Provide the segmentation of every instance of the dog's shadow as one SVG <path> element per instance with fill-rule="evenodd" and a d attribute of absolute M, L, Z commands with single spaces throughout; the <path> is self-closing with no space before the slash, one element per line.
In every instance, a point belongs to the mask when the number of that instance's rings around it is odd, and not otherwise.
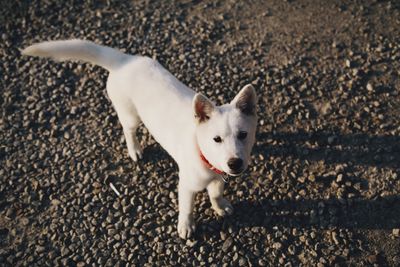
<path fill-rule="evenodd" d="M 267 229 L 271 229 L 276 226 L 281 227 L 311 229 L 332 229 L 337 228 L 360 229 L 383 229 L 390 230 L 394 228 L 398 228 L 400 224 L 400 210 L 396 208 L 400 206 L 400 196 L 395 195 L 386 197 L 378 197 L 374 199 L 364 199 L 344 200 L 335 198 L 329 199 L 305 200 L 277 200 L 263 199 L 256 202 L 245 201 L 234 203 L 235 214 L 224 218 L 212 217 L 199 222 L 200 235 L 207 236 L 217 234 L 222 230 L 229 228 L 237 232 L 240 228 L 255 227 L 262 227 Z"/>
<path fill-rule="evenodd" d="M 261 227 L 269 229 L 275 226 L 323 229 L 341 228 L 360 229 L 391 229 L 400 227 L 400 209 L 395 208 L 400 206 L 400 194 L 382 196 L 377 194 L 368 199 L 359 197 L 339 199 L 334 197 L 328 199 L 272 200 L 264 196 L 255 201 L 244 201 L 233 203 L 236 212 L 231 216 L 225 218 L 209 217 L 201 221 L 199 227 L 199 234 L 207 236 L 220 233 L 219 231 L 229 227 L 235 230 L 245 227 Z M 345 164 L 351 166 L 362 166 L 391 169 L 397 179 L 400 168 L 400 137 L 394 136 L 370 136 L 363 134 L 344 135 L 326 132 L 310 134 L 302 132 L 295 133 L 261 133 L 257 136 L 258 144 L 254 149 L 255 154 L 261 154 L 265 158 L 272 157 L 293 158 L 304 162 L 317 161 L 323 160 L 326 164 Z M 368 187 L 368 182 L 360 177 L 350 177 L 352 181 L 360 182 L 364 187 Z"/>

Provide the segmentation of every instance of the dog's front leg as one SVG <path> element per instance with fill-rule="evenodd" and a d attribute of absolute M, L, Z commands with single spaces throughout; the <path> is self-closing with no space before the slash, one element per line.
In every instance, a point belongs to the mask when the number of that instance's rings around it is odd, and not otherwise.
<path fill-rule="evenodd" d="M 180 174 L 179 184 L 178 189 L 179 214 L 178 221 L 178 233 L 181 238 L 185 239 L 190 237 L 194 233 L 195 229 L 195 223 L 193 217 L 193 208 L 194 202 L 195 192 L 190 189 L 186 184 L 185 178 Z"/>
<path fill-rule="evenodd" d="M 224 198 L 223 196 L 224 184 L 223 180 L 219 177 L 212 180 L 207 187 L 207 189 L 213 209 L 215 210 L 218 215 L 222 216 L 229 215 L 233 213 L 233 208 L 229 201 Z"/>

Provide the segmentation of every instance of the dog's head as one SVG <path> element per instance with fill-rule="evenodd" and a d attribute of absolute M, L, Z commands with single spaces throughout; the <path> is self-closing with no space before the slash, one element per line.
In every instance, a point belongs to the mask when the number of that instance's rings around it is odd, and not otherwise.
<path fill-rule="evenodd" d="M 246 85 L 235 97 L 229 104 L 225 104 L 221 106 L 215 106 L 208 98 L 201 94 L 196 94 L 193 100 L 193 106 L 195 118 L 197 123 L 196 130 L 196 136 L 199 148 L 211 165 L 220 170 L 230 175 L 240 175 L 247 167 L 249 162 L 251 150 L 255 141 L 255 137 L 257 121 L 256 109 L 257 99 L 255 88 L 251 85 Z"/>

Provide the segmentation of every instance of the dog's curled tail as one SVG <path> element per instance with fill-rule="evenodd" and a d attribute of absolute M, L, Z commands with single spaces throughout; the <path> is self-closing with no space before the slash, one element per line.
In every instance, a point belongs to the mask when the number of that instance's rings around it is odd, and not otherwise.
<path fill-rule="evenodd" d="M 117 50 L 111 48 L 96 44 L 92 42 L 84 40 L 72 39 L 74 40 L 68 40 L 50 41 L 34 44 L 22 50 L 21 54 L 26 55 L 44 57 L 49 57 L 59 61 L 68 60 L 80 60 L 92 63 L 101 66 L 110 71 L 119 67 L 129 58 L 129 55 L 123 53 Z"/>

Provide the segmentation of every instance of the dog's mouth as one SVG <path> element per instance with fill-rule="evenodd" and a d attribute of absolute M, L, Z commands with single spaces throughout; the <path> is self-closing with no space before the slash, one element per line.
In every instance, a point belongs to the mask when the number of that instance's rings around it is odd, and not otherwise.
<path fill-rule="evenodd" d="M 230 176 L 240 176 L 245 170 L 244 168 L 243 170 L 231 172 L 233 171 L 230 172 L 228 172 L 226 173 Z"/>

